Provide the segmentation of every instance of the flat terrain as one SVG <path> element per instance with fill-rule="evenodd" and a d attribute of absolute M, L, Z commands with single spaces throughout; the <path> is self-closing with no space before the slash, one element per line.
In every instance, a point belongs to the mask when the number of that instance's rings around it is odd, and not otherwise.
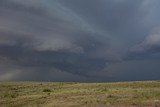
<path fill-rule="evenodd" d="M 53 82 L 0 82 L 0 107 L 160 107 L 160 81 L 143 81 L 141 82 L 126 82 L 104 83 L 73 83 Z"/>

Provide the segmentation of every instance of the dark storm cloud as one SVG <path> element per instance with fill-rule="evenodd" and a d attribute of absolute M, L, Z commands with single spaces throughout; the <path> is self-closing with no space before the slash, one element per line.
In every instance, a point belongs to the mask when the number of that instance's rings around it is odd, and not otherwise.
<path fill-rule="evenodd" d="M 128 54 L 127 58 L 130 59 L 144 59 L 142 60 L 149 59 L 160 59 L 160 35 L 159 28 L 157 28 L 155 29 L 143 39 L 140 43 L 135 45 L 136 46 L 131 47 L 128 53 Z"/>
<path fill-rule="evenodd" d="M 149 1 L 151 0 L 136 0 L 132 1 L 126 0 L 78 0 L 80 1 L 70 0 L 66 1 L 62 0 L 58 0 L 52 1 L 48 0 L 42 1 L 44 0 L 1 0 L 0 3 L 0 71 L 0 80 L 36 80 L 69 81 L 105 81 L 128 80 L 123 76 L 130 72 L 128 67 L 139 67 L 135 63 L 140 60 L 147 60 L 149 65 L 154 66 L 150 63 L 159 63 L 155 59 L 159 58 L 160 44 L 159 26 L 160 24 L 159 20 L 160 16 L 158 12 L 160 2 L 157 0 Z M 143 68 L 141 74 L 146 73 L 147 79 L 150 71 Z M 159 68 L 156 64 L 155 66 L 155 74 Z M 146 64 L 144 61 L 139 62 L 142 66 Z M 133 80 L 141 78 L 133 77 Z M 156 76 L 154 79 L 160 78 Z M 145 77 L 141 79 L 146 79 Z"/>
<path fill-rule="evenodd" d="M 141 43 L 133 47 L 131 50 L 133 52 L 141 53 L 142 51 L 142 53 L 145 52 L 160 52 L 160 33 L 159 29 L 155 29 L 157 30 L 153 32 L 147 36 L 145 38 Z"/>

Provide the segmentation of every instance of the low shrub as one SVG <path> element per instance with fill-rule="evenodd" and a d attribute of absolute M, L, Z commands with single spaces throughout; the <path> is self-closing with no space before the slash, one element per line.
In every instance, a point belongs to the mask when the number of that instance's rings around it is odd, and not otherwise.
<path fill-rule="evenodd" d="M 43 92 L 51 92 L 51 90 L 49 89 L 43 89 Z"/>

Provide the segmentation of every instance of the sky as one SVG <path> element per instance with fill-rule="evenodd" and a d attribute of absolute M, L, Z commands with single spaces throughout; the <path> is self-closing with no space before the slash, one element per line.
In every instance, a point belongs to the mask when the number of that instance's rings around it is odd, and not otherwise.
<path fill-rule="evenodd" d="M 160 0 L 0 0 L 0 81 L 61 81 L 84 82 L 97 82 L 120 81 L 154 80 L 160 79 L 160 13 L 159 15 L 160 7 Z"/>

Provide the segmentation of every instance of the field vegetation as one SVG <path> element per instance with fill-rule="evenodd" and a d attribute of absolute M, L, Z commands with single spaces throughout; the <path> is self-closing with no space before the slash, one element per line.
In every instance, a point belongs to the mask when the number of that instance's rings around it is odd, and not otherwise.
<path fill-rule="evenodd" d="M 87 83 L 55 82 L 0 82 L 0 107 L 160 107 L 160 81 L 140 81 L 138 82 L 126 82 L 104 83 Z"/>

